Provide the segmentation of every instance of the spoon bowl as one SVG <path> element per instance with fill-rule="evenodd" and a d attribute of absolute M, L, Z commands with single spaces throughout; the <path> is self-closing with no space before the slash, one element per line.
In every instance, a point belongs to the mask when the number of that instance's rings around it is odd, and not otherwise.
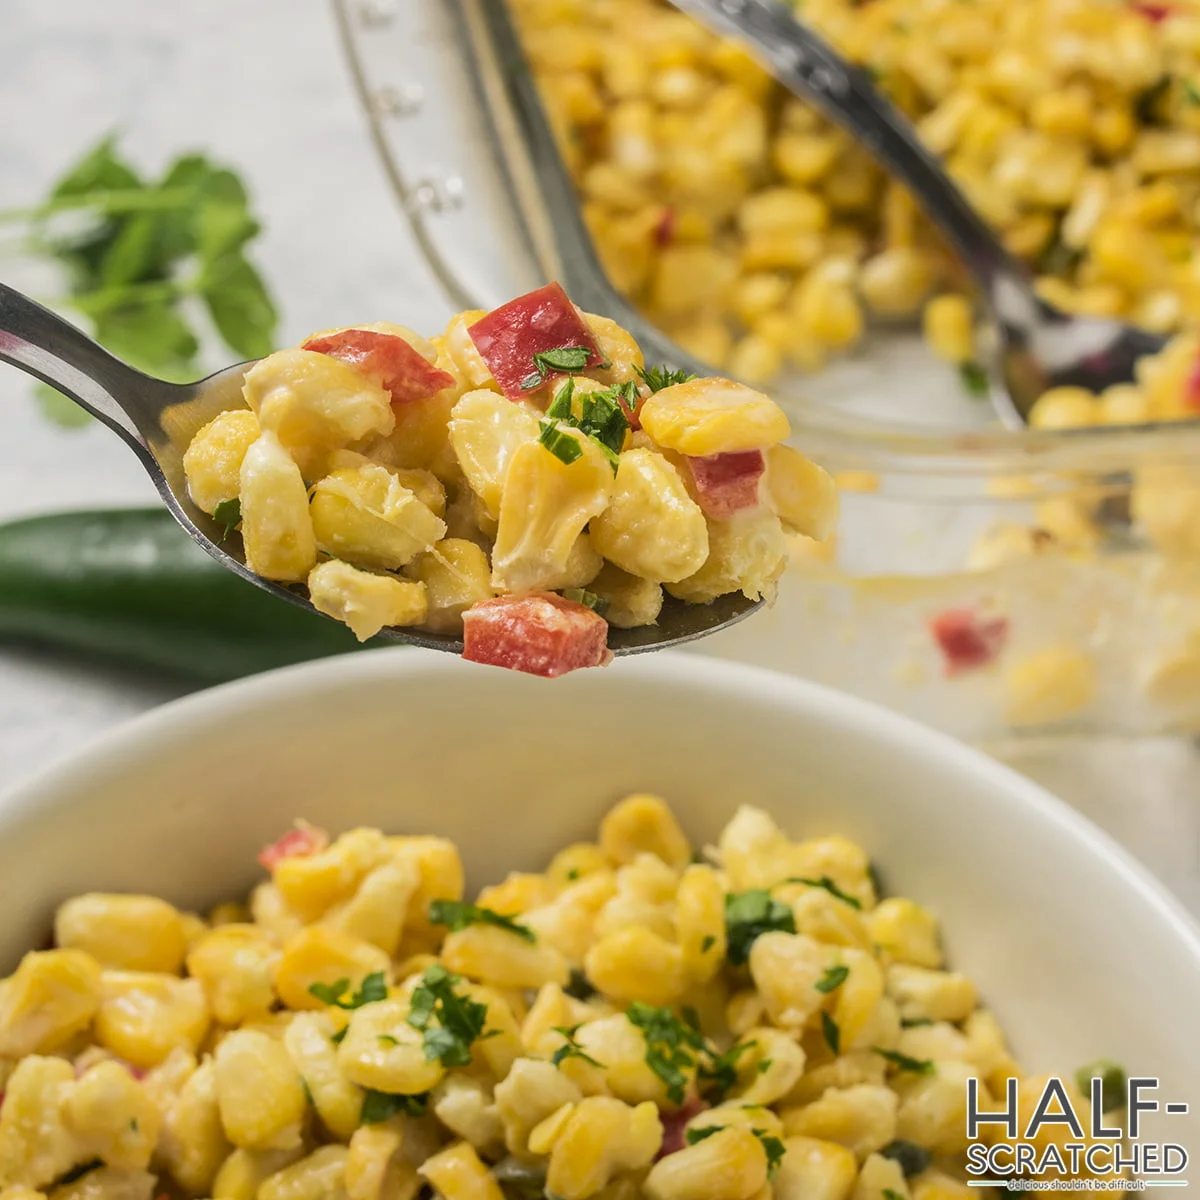
<path fill-rule="evenodd" d="M 117 434 L 137 456 L 170 512 L 196 543 L 222 566 L 284 601 L 316 613 L 304 590 L 263 579 L 247 566 L 239 534 L 231 533 L 191 501 L 183 468 L 183 455 L 195 434 L 221 412 L 244 407 L 241 385 L 253 361 L 234 365 L 194 383 L 176 384 L 150 377 L 120 361 L 64 319 L 11 288 L 0 283 L 0 358 L 59 390 Z M 608 647 L 616 655 L 646 653 L 695 640 L 737 623 L 763 604 L 732 593 L 706 605 L 691 605 L 667 596 L 656 625 L 625 630 L 609 626 Z M 391 627 L 377 635 L 387 640 L 462 655 L 462 638 Z"/>

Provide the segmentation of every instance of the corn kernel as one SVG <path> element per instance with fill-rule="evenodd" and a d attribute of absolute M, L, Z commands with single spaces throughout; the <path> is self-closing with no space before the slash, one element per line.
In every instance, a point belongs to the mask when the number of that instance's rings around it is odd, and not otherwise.
<path fill-rule="evenodd" d="M 195 435 L 184 453 L 182 462 L 190 496 L 199 508 L 211 515 L 221 503 L 238 498 L 241 466 L 246 452 L 262 433 L 257 418 L 250 410 L 232 410 L 221 413 Z"/>
<path fill-rule="evenodd" d="M 27 1054 L 44 1053 L 56 1050 L 90 1025 L 99 1005 L 101 977 L 100 965 L 84 951 L 64 949 L 26 954 L 13 975 L 0 986 L 0 1055 L 19 1058 Z"/>
<path fill-rule="evenodd" d="M 285 1005 L 292 1009 L 320 1009 L 323 1002 L 311 993 L 311 986 L 318 983 L 329 985 L 343 979 L 349 980 L 352 987 L 358 987 L 367 975 L 389 971 L 390 961 L 385 952 L 365 941 L 342 932 L 313 925 L 302 930 L 287 942 L 277 965 L 275 976 L 276 991 Z"/>
<path fill-rule="evenodd" d="M 1041 725 L 1066 720 L 1082 713 L 1093 700 L 1097 686 L 1097 670 L 1093 658 L 1081 649 L 1066 645 L 1049 647 L 1026 656 L 1011 666 L 1005 676 L 1005 685 L 1007 693 L 1006 716 L 1011 723 L 1018 725 Z"/>
<path fill-rule="evenodd" d="M 749 1200 L 762 1190 L 767 1181 L 767 1158 L 761 1142 L 749 1129 L 727 1126 L 717 1133 L 660 1160 L 651 1170 L 643 1186 L 648 1200 Z"/>
<path fill-rule="evenodd" d="M 606 935 L 598 940 L 588 952 L 584 964 L 587 976 L 598 989 L 619 1000 L 639 1000 L 655 1005 L 667 1005 L 677 1002 L 683 994 L 686 983 L 681 949 L 648 929 L 629 927 Z"/>

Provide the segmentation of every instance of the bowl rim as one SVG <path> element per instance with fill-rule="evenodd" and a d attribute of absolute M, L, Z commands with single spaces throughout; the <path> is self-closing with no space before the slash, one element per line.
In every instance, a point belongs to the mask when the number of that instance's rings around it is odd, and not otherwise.
<path fill-rule="evenodd" d="M 938 759 L 996 791 L 1032 819 L 1049 822 L 1124 879 L 1200 965 L 1200 924 L 1177 896 L 1122 844 L 1061 798 L 982 751 L 900 713 L 826 685 L 760 667 L 694 653 L 668 651 L 622 661 L 614 669 L 684 689 L 776 694 L 780 707 L 822 712 L 824 719 L 858 729 L 925 759 Z M 281 668 L 195 692 L 150 709 L 89 741 L 59 760 L 0 789 L 0 834 L 45 803 L 64 805 L 72 792 L 83 796 L 97 773 L 111 774 L 130 769 L 149 746 L 158 744 L 160 751 L 193 739 L 210 723 L 222 723 L 265 706 L 276 696 L 295 697 L 297 690 L 319 691 L 397 674 L 462 671 L 465 680 L 476 667 L 433 651 L 391 646 L 363 654 L 340 655 Z"/>

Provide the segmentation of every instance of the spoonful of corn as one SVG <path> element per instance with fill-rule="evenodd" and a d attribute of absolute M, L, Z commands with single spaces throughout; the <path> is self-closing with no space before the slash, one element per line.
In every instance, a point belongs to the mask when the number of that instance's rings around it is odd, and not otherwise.
<path fill-rule="evenodd" d="M 836 523 L 837 498 L 831 477 L 789 445 L 787 417 L 769 397 L 735 382 L 647 366 L 631 335 L 608 319 L 579 311 L 555 283 L 492 310 L 461 313 L 432 341 L 394 324 L 380 323 L 327 330 L 293 347 L 183 386 L 153 379 L 120 362 L 63 319 L 0 284 L 0 358 L 58 388 L 123 438 L 138 457 L 173 515 L 199 545 L 224 566 L 292 604 L 313 609 L 347 624 L 362 641 L 374 634 L 545 677 L 704 637 L 738 621 L 770 599 L 789 553 L 788 534 L 823 541 Z"/>

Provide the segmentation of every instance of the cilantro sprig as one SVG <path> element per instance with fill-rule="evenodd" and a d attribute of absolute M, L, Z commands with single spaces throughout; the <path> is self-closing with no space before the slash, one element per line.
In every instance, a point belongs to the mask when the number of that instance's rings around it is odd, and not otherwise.
<path fill-rule="evenodd" d="M 683 1104 L 688 1084 L 687 1072 L 696 1066 L 698 1056 L 708 1051 L 707 1041 L 696 1027 L 682 1020 L 669 1009 L 634 1001 L 627 1011 L 627 1018 L 642 1032 L 646 1045 L 645 1061 L 652 1071 L 666 1084 L 668 1097 L 676 1105 Z"/>
<path fill-rule="evenodd" d="M 814 986 L 817 991 L 823 994 L 830 994 L 844 983 L 849 974 L 849 968 L 844 965 L 837 965 L 827 968 L 821 978 Z"/>
<path fill-rule="evenodd" d="M 223 533 L 220 539 L 220 543 L 224 542 L 242 520 L 240 498 L 234 498 L 219 503 L 215 508 L 212 515 L 214 520 L 223 527 Z"/>
<path fill-rule="evenodd" d="M 832 878 L 827 875 L 823 875 L 817 878 L 807 877 L 791 877 L 785 881 L 789 883 L 799 883 L 811 887 L 823 889 L 844 903 L 857 910 L 861 910 L 862 906 L 861 901 L 841 890 Z"/>
<path fill-rule="evenodd" d="M 115 136 L 106 136 L 66 171 L 39 205 L 0 213 L 0 222 L 19 228 L 31 255 L 54 265 L 65 280 L 65 295 L 49 299 L 52 307 L 68 307 L 84 319 L 98 342 L 139 369 L 174 381 L 201 376 L 201 345 L 211 335 L 238 358 L 258 358 L 273 350 L 278 315 L 267 287 L 245 251 L 260 231 L 244 185 L 236 173 L 202 154 L 179 155 L 158 179 L 146 179 L 119 151 Z M 86 423 L 87 415 L 53 389 L 41 384 L 37 393 L 47 416 L 62 425 Z M 196 313 L 205 312 L 206 319 L 197 324 Z"/>
<path fill-rule="evenodd" d="M 828 1013 L 822 1010 L 821 1017 L 822 1034 L 827 1045 L 834 1055 L 840 1055 L 840 1027 Z"/>
<path fill-rule="evenodd" d="M 767 890 L 754 889 L 743 893 L 728 893 L 725 898 L 725 917 L 727 937 L 727 958 L 731 965 L 740 966 L 747 962 L 752 945 L 764 932 L 779 931 L 795 934 L 796 930 L 794 915 L 788 906 L 774 899 Z"/>
<path fill-rule="evenodd" d="M 644 368 L 634 365 L 634 369 L 643 382 L 653 393 L 668 387 L 687 382 L 696 379 L 695 375 L 684 370 L 670 369 L 663 366 Z"/>
<path fill-rule="evenodd" d="M 484 1032 L 488 1009 L 486 1005 L 456 991 L 454 986 L 462 980 L 435 962 L 426 969 L 411 998 L 408 1024 L 423 1033 L 423 1045 L 426 1061 L 440 1061 L 444 1067 L 463 1067 L 472 1063 L 472 1046 L 476 1041 L 495 1035 L 498 1031 Z"/>
<path fill-rule="evenodd" d="M 503 929 L 530 943 L 536 943 L 536 936 L 532 930 L 509 917 L 488 908 L 464 901 L 437 899 L 430 903 L 428 913 L 431 923 L 448 927 L 452 932 L 460 931 L 474 924 L 485 924 Z"/>
<path fill-rule="evenodd" d="M 386 999 L 388 995 L 386 980 L 383 972 L 375 972 L 365 976 L 359 988 L 348 996 L 351 981 L 347 978 L 342 978 L 332 984 L 314 983 L 309 986 L 309 992 L 323 1003 L 347 1010 L 353 1010 L 373 1002 Z"/>
<path fill-rule="evenodd" d="M 428 1093 L 413 1095 L 401 1095 L 366 1089 L 360 1116 L 360 1124 L 367 1125 L 383 1122 L 397 1115 L 420 1117 L 426 1115 L 428 1106 Z"/>
<path fill-rule="evenodd" d="M 697 1077 L 702 1097 L 712 1105 L 720 1104 L 737 1083 L 737 1063 L 739 1058 L 758 1044 L 753 1041 L 736 1044 L 724 1053 L 700 1062 L 698 1066 Z"/>
<path fill-rule="evenodd" d="M 935 1071 L 935 1066 L 932 1060 L 922 1060 L 911 1057 L 899 1052 L 872 1046 L 874 1052 L 884 1058 L 899 1071 L 922 1075 L 932 1075 Z"/>
<path fill-rule="evenodd" d="M 554 1027 L 554 1031 L 560 1033 L 565 1039 L 563 1045 L 557 1048 L 551 1057 L 551 1061 L 554 1066 L 558 1066 L 564 1061 L 570 1058 L 577 1058 L 594 1067 L 603 1068 L 602 1064 L 585 1052 L 578 1044 L 576 1037 L 580 1025 L 570 1027 Z"/>
<path fill-rule="evenodd" d="M 541 386 L 552 373 L 559 372 L 570 374 L 581 372 L 588 367 L 590 359 L 594 353 L 599 361 L 594 365 L 599 369 L 605 369 L 612 365 L 588 346 L 577 345 L 557 348 L 532 354 L 533 371 L 522 380 L 521 386 L 522 390 L 531 391 Z"/>
<path fill-rule="evenodd" d="M 616 384 L 604 389 L 580 393 L 577 405 L 574 378 L 567 380 L 558 390 L 541 423 L 539 441 L 562 461 L 569 463 L 574 461 L 583 453 L 578 443 L 563 432 L 561 426 L 573 427 L 594 441 L 608 457 L 615 474 L 618 464 L 618 456 L 623 445 L 637 401 L 636 389 L 633 383 Z M 569 457 L 563 457 L 564 442 L 570 445 Z"/>

